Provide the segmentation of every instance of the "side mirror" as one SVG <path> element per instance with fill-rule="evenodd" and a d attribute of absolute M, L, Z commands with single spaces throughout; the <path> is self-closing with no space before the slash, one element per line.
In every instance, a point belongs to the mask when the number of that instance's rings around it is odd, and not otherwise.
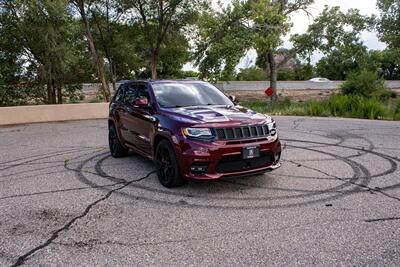
<path fill-rule="evenodd" d="M 228 95 L 228 97 L 234 104 L 238 104 L 239 102 L 236 97 L 237 96 L 232 95 Z"/>
<path fill-rule="evenodd" d="M 140 98 L 135 100 L 134 105 L 140 107 L 149 107 L 149 104 L 148 99 L 144 97 L 145 98 Z"/>

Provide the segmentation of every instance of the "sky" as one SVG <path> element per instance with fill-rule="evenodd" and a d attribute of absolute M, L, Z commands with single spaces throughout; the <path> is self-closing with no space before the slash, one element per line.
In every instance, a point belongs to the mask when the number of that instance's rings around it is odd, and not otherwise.
<path fill-rule="evenodd" d="M 323 10 L 325 5 L 332 6 L 339 6 L 344 11 L 353 8 L 359 9 L 361 14 L 368 15 L 373 15 L 371 14 L 379 15 L 379 13 L 376 4 L 376 0 L 315 0 L 314 4 L 310 6 L 309 11 L 313 17 L 317 17 L 319 13 Z M 293 28 L 292 26 L 291 34 L 298 33 L 304 33 L 307 29 L 308 25 L 312 22 L 313 18 L 308 16 L 302 12 L 300 12 L 295 14 L 292 18 Z M 385 44 L 379 41 L 375 32 L 363 32 L 361 37 L 364 43 L 369 49 L 380 50 L 386 48 Z M 255 61 L 256 55 L 255 51 L 249 51 L 241 61 L 237 67 L 237 69 L 253 66 Z M 314 52 L 311 59 L 314 65 L 323 55 Z M 190 63 L 184 66 L 185 71 L 186 70 L 194 69 Z M 290 42 L 287 41 L 286 37 L 283 47 L 290 48 Z M 231 0 L 223 0 L 221 1 L 228 4 Z M 216 2 L 216 0 L 212 0 Z"/>

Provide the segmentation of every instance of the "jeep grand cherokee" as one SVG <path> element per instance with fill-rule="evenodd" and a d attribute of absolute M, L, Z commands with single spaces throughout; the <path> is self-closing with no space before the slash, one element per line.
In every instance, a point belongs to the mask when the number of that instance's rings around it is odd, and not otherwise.
<path fill-rule="evenodd" d="M 167 188 L 181 185 L 188 179 L 218 179 L 224 177 L 251 175 L 277 169 L 280 165 L 281 146 L 276 129 L 276 124 L 272 118 L 234 104 L 231 100 L 215 87 L 207 82 L 197 81 L 125 81 L 120 85 L 109 106 L 109 145 L 112 156 L 117 158 L 127 155 L 130 149 L 141 155 L 155 161 L 157 168 L 157 173 L 160 183 Z"/>

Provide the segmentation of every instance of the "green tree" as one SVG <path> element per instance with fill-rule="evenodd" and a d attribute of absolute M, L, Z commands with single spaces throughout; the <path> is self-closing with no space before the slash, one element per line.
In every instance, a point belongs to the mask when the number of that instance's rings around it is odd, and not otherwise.
<path fill-rule="evenodd" d="M 382 52 L 380 59 L 382 64 L 381 66 L 383 71 L 384 76 L 393 79 L 399 79 L 400 73 L 400 6 L 400 2 L 397 0 L 378 0 L 377 4 L 380 11 L 380 16 L 377 20 L 377 29 L 381 41 L 386 43 L 388 46 L 386 50 Z"/>
<path fill-rule="evenodd" d="M 4 27 L 9 35 L 5 39 L 12 44 L 17 44 L 20 49 L 17 54 L 8 54 L 14 56 L 19 65 L 20 71 L 26 76 L 28 73 L 37 82 L 45 84 L 47 89 L 47 103 L 62 103 L 62 90 L 65 79 L 65 75 L 69 70 L 69 63 L 73 56 L 70 49 L 69 41 L 71 41 L 71 19 L 66 12 L 68 5 L 68 1 L 64 0 L 53 0 L 32 1 L 22 0 L 18 1 L 0 0 L 2 14 L 2 18 L 8 18 L 7 23 Z M 11 47 L 6 47 L 1 50 L 10 52 L 14 49 Z"/>
<path fill-rule="evenodd" d="M 367 49 L 360 39 L 361 32 L 372 27 L 374 19 L 370 17 L 361 15 L 357 9 L 351 9 L 346 12 L 342 12 L 339 7 L 328 8 L 327 5 L 321 13 L 308 28 L 306 33 L 293 35 L 291 39 L 294 46 L 300 52 L 298 57 L 309 58 L 312 53 L 316 51 L 320 52 L 325 55 L 317 64 L 317 74 L 331 79 L 344 80 L 350 72 L 366 69 L 376 71 L 377 65 L 371 63 L 369 54 Z"/>
<path fill-rule="evenodd" d="M 97 0 L 88 6 L 88 17 L 90 22 L 93 39 L 97 52 L 106 59 L 105 64 L 108 70 L 107 74 L 107 78 L 111 81 L 114 91 L 116 90 L 116 80 L 130 78 L 133 73 L 138 73 L 140 69 L 145 65 L 138 52 L 141 42 L 143 42 L 142 34 L 137 25 L 130 26 L 123 23 L 122 18 L 123 13 L 120 8 L 120 4 L 116 1 L 108 0 Z"/>
<path fill-rule="evenodd" d="M 398 50 L 400 49 L 400 35 L 399 31 L 400 27 L 400 2 L 397 0 L 378 0 L 377 4 L 380 11 L 380 17 L 378 20 L 377 26 L 380 38 L 384 42 L 388 44 L 390 48 Z"/>
<path fill-rule="evenodd" d="M 371 51 L 370 53 L 371 61 L 372 61 L 376 64 L 377 64 L 379 70 L 378 71 L 379 73 L 384 79 L 389 80 L 400 80 L 400 68 L 398 55 L 395 50 L 390 49 L 386 49 L 382 51 Z"/>
<path fill-rule="evenodd" d="M 291 17 L 293 13 L 300 11 L 305 11 L 314 0 L 258 0 L 238 1 L 233 2 L 228 7 L 222 8 L 220 12 L 216 11 L 211 11 L 203 15 L 199 24 L 199 40 L 197 44 L 196 63 L 205 77 L 218 78 L 215 74 L 219 72 L 224 76 L 228 76 L 224 73 L 233 73 L 236 66 L 240 59 L 248 50 L 252 48 L 256 50 L 260 61 L 265 62 L 264 65 L 268 67 L 268 75 L 270 78 L 270 85 L 273 89 L 274 93 L 272 97 L 273 102 L 277 99 L 277 91 L 276 93 L 278 74 L 278 69 L 303 48 L 299 47 L 295 48 L 278 63 L 275 58 L 282 43 L 283 37 L 287 35 L 291 27 Z"/>
<path fill-rule="evenodd" d="M 122 7 L 127 15 L 128 14 L 132 17 L 131 24 L 140 26 L 140 29 L 144 36 L 144 41 L 147 47 L 147 55 L 150 59 L 151 79 L 157 79 L 157 70 L 159 63 L 162 47 L 166 45 L 174 36 L 176 37 L 178 32 L 182 33 L 187 31 L 188 27 L 195 22 L 198 13 L 201 9 L 205 1 L 199 0 L 122 0 Z"/>
<path fill-rule="evenodd" d="M 369 69 L 373 71 L 377 71 L 378 65 L 372 62 L 368 51 L 366 46 L 361 43 L 350 43 L 333 49 L 316 64 L 316 69 L 318 77 L 319 76 L 328 78 L 332 80 L 345 80 L 349 73 L 362 70 L 360 69 Z"/>
<path fill-rule="evenodd" d="M 101 87 L 101 91 L 106 100 L 106 101 L 110 101 L 111 95 L 104 67 L 104 58 L 99 54 L 94 41 L 91 27 L 89 23 L 89 19 L 88 17 L 87 10 L 90 9 L 90 5 L 93 4 L 93 1 L 79 0 L 72 0 L 72 2 L 76 7 L 80 15 L 84 31 L 84 34 L 88 44 L 89 50 L 94 62 L 98 72 L 98 77 L 101 82 L 102 86 Z"/>

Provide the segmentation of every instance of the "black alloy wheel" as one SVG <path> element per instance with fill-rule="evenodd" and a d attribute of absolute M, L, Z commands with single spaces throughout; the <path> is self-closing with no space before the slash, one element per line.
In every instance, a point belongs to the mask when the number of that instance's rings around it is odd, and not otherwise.
<path fill-rule="evenodd" d="M 109 143 L 109 147 L 112 157 L 117 158 L 123 157 L 128 155 L 129 150 L 127 148 L 123 147 L 118 137 L 115 126 L 114 125 L 110 125 L 109 128 L 109 134 L 108 139 Z"/>
<path fill-rule="evenodd" d="M 187 181 L 181 177 L 180 174 L 179 167 L 175 153 L 173 148 L 169 141 L 163 140 L 158 144 L 155 155 L 155 160 L 157 171 L 158 178 L 161 184 L 167 188 L 181 186 Z"/>

